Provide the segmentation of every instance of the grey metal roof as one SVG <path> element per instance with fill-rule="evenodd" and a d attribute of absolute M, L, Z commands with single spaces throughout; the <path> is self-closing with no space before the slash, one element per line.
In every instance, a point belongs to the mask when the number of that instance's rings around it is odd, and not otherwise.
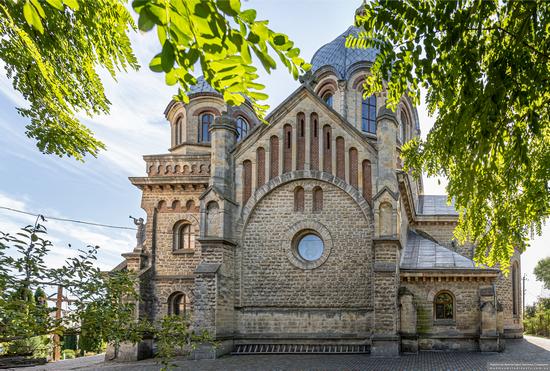
<path fill-rule="evenodd" d="M 216 94 L 221 96 L 221 94 L 214 89 L 205 79 L 202 75 L 197 78 L 197 84 L 191 86 L 189 90 L 188 95 L 198 94 L 203 93 L 209 93 Z"/>
<path fill-rule="evenodd" d="M 458 215 L 458 213 L 454 207 L 454 200 L 451 201 L 451 205 L 447 204 L 447 195 L 419 195 L 418 198 L 417 213 L 420 215 Z"/>
<path fill-rule="evenodd" d="M 357 35 L 360 29 L 351 25 L 345 32 L 329 43 L 321 47 L 314 55 L 311 62 L 312 66 L 311 73 L 314 73 L 321 68 L 325 66 L 330 66 L 335 69 L 342 79 L 347 79 L 351 67 L 358 62 L 373 62 L 379 51 L 373 48 L 365 49 L 358 49 L 346 48 L 345 44 L 345 40 L 348 35 L 351 34 Z"/>
<path fill-rule="evenodd" d="M 477 267 L 473 261 L 447 248 L 442 246 L 431 240 L 423 237 L 414 231 L 408 230 L 407 243 L 401 257 L 400 269 L 424 270 L 443 269 L 443 270 L 454 269 L 486 269 L 486 267 Z"/>

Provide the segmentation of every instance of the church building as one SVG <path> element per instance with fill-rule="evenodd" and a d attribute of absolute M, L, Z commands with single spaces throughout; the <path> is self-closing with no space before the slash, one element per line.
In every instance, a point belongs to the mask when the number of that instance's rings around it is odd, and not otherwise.
<path fill-rule="evenodd" d="M 260 123 L 248 101 L 238 107 L 229 106 L 203 78 L 190 90 L 188 104 L 172 101 L 164 113 L 172 131 L 168 153 L 144 156 L 146 175 L 129 179 L 142 193 L 141 206 L 146 213 L 145 240 L 125 256 L 121 267 L 138 272 L 141 297 L 139 316 L 156 321 L 166 315 L 188 315 L 196 330 L 206 329 L 219 345 L 215 348 L 200 348 L 195 357 L 215 357 L 223 354 L 282 353 L 368 353 L 372 356 L 390 356 L 422 350 L 500 351 L 506 338 L 522 337 L 519 252 L 514 255 L 508 276 L 496 269 L 479 265 L 472 261 L 474 246 L 457 244 L 452 235 L 459 216 L 445 196 L 424 194 L 422 180 L 402 170 L 401 145 L 420 135 L 419 115 L 408 97 L 403 97 L 395 112 L 385 108 L 386 91 L 364 98 L 362 84 L 377 53 L 376 49 L 358 50 L 345 48 L 345 36 L 359 30 L 352 27 L 317 51 L 312 60 L 312 70 L 302 78 L 300 86 L 266 117 L 269 124 Z M 141 358 L 156 348 L 153 342 L 125 349 L 127 358 Z"/>

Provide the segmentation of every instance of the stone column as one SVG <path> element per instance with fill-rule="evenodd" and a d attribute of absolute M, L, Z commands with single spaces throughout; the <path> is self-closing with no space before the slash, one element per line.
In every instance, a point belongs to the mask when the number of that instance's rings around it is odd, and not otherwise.
<path fill-rule="evenodd" d="M 211 142 L 211 170 L 210 185 L 215 187 L 226 196 L 233 198 L 234 174 L 234 164 L 230 152 L 234 147 L 236 142 L 237 132 L 234 120 L 224 112 L 221 117 L 217 117 L 210 128 Z"/>
<path fill-rule="evenodd" d="M 233 335 L 236 322 L 234 308 L 235 289 L 234 268 L 234 254 L 235 244 L 225 239 L 208 237 L 199 239 L 203 261 L 196 267 L 195 276 L 194 326 L 199 331 L 206 330 L 209 334 L 218 344 L 214 347 L 209 344 L 201 345 L 193 354 L 194 359 L 211 359 L 229 353 L 233 346 Z"/>
<path fill-rule="evenodd" d="M 376 183 L 376 192 L 380 192 L 385 187 L 386 187 L 393 192 L 397 192 L 396 164 L 395 160 L 396 156 L 396 134 L 398 123 L 394 112 L 390 111 L 385 106 L 378 111 L 377 122 L 378 163 L 378 177 Z"/>
<path fill-rule="evenodd" d="M 400 309 L 400 324 L 401 346 L 401 351 L 409 353 L 418 353 L 417 321 L 417 313 L 416 306 L 414 302 L 414 295 L 409 290 L 404 287 L 399 289 Z"/>
<path fill-rule="evenodd" d="M 500 350 L 500 344 L 498 331 L 497 310 L 495 294 L 495 289 L 491 286 L 480 288 L 480 306 L 481 316 L 480 331 L 479 344 L 481 352 L 495 352 Z"/>

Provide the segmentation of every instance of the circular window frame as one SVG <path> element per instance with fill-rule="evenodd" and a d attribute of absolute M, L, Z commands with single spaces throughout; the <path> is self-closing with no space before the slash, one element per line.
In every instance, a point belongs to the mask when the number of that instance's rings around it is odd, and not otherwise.
<path fill-rule="evenodd" d="M 332 248 L 333 242 L 329 231 L 324 225 L 316 221 L 310 220 L 303 220 L 291 226 L 286 233 L 287 235 L 287 240 L 285 248 L 287 257 L 291 263 L 298 268 L 310 270 L 320 267 L 329 258 Z M 313 234 L 318 236 L 322 241 L 324 245 L 323 252 L 318 260 L 308 261 L 301 257 L 298 251 L 298 244 L 303 237 L 308 234 Z"/>

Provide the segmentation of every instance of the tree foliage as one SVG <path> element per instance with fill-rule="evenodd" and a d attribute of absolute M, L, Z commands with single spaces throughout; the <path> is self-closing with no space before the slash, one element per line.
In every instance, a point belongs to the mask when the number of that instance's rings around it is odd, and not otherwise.
<path fill-rule="evenodd" d="M 109 112 L 109 104 L 98 72 L 99 68 L 104 68 L 115 78 L 117 71 L 138 68 L 138 64 L 131 48 L 128 32 L 135 27 L 131 16 L 121 0 L 108 0 L 80 1 L 74 0 L 5 0 L 0 2 L 0 59 L 4 62 L 7 76 L 12 79 L 14 89 L 21 93 L 29 105 L 18 109 L 21 114 L 31 121 L 26 127 L 28 136 L 36 140 L 38 148 L 44 153 L 71 156 L 81 160 L 86 154 L 97 155 L 98 151 L 105 148 L 104 144 L 94 137 L 90 129 L 83 125 L 75 115 L 83 113 L 89 116 Z"/>
<path fill-rule="evenodd" d="M 268 107 L 257 102 L 267 99 L 267 95 L 261 92 L 265 87 L 257 82 L 258 77 L 257 68 L 252 65 L 252 55 L 256 56 L 267 73 L 276 68 L 276 60 L 270 55 L 274 53 L 289 70 L 295 79 L 310 67 L 299 55 L 300 51 L 286 35 L 269 29 L 267 20 L 258 20 L 255 9 L 242 9 L 240 0 L 216 0 L 212 1 L 192 0 L 133 0 L 133 7 L 139 14 L 138 27 L 143 31 L 149 31 L 156 27 L 159 42 L 162 47 L 161 51 L 153 58 L 149 66 L 154 72 L 164 72 L 167 85 L 179 84 L 181 88 L 176 98 L 186 102 L 188 98 L 185 93 L 191 85 L 197 82 L 193 73 L 196 63 L 200 65 L 202 73 L 213 88 L 222 93 L 225 101 L 232 105 L 240 105 L 248 97 L 258 113 L 263 116 Z"/>
<path fill-rule="evenodd" d="M 0 59 L 4 62 L 7 76 L 12 79 L 14 88 L 28 101 L 29 106 L 18 108 L 19 112 L 31 122 L 26 126 L 28 136 L 36 140 L 38 148 L 44 153 L 75 157 L 81 161 L 88 153 L 95 156 L 105 147 L 77 117 L 80 112 L 89 116 L 109 112 L 109 104 L 98 71 L 105 68 L 114 78 L 118 72 L 139 67 L 133 52 L 128 35 L 136 26 L 126 6 L 127 0 L 2 0 L 0 4 Z M 253 66 L 252 54 L 256 56 L 268 73 L 276 67 L 276 57 L 289 69 L 295 79 L 309 67 L 299 55 L 299 51 L 285 34 L 278 33 L 269 28 L 267 21 L 256 19 L 256 10 L 242 9 L 240 0 L 135 0 L 132 5 L 139 16 L 137 27 L 144 32 L 156 29 L 161 50 L 151 61 L 150 68 L 154 71 L 164 73 L 167 85 L 181 85 L 176 98 L 186 101 L 186 92 L 196 81 L 195 68 L 199 66 L 207 81 L 222 94 L 229 104 L 240 105 L 247 96 L 261 118 L 268 107 L 258 102 L 267 98 L 258 80 L 257 68 Z"/>
<path fill-rule="evenodd" d="M 54 246 L 48 239 L 43 217 L 39 217 L 34 225 L 25 226 L 15 235 L 0 232 L 0 342 L 8 342 L 12 348 L 27 349 L 25 344 L 32 343 L 37 336 L 56 334 L 63 336 L 69 334 L 81 334 L 85 339 L 84 347 L 97 350 L 105 343 L 113 344 L 116 355 L 122 342 L 137 343 L 147 336 L 156 339 L 161 345 L 159 355 L 165 365 L 169 365 L 169 359 L 176 354 L 174 349 L 169 349 L 169 343 L 176 347 L 187 346 L 186 351 L 191 350 L 196 343 L 213 342 L 207 333 L 198 331 L 194 333 L 190 327 L 190 319 L 172 316 L 156 323 L 136 317 L 136 307 L 140 299 L 136 289 L 136 278 L 133 272 L 124 271 L 105 273 L 95 266 L 98 246 L 90 246 L 84 250 L 79 250 L 77 256 L 68 258 L 62 266 L 53 268 L 46 265 L 45 259 Z M 71 300 L 61 319 L 57 319 L 52 314 L 56 309 L 49 307 L 45 301 L 45 289 L 55 290 L 59 284 L 63 287 L 65 297 Z"/>
<path fill-rule="evenodd" d="M 425 140 L 412 140 L 404 147 L 405 170 L 413 169 L 418 176 L 424 171 L 431 176 L 446 176 L 449 181 L 447 189 L 460 214 L 456 235 L 460 241 L 471 240 L 477 244 L 475 258 L 479 263 L 499 264 L 506 269 L 515 248 L 524 251 L 530 233 L 540 233 L 542 225 L 550 213 L 550 1 L 509 1 L 491 0 L 443 1 L 439 0 L 417 1 L 413 0 L 395 1 L 376 0 L 365 4 L 365 11 L 355 19 L 363 29 L 358 37 L 350 36 L 346 44 L 351 47 L 377 47 L 380 51 L 365 82 L 365 95 L 387 88 L 388 107 L 394 109 L 403 95 L 408 94 L 417 104 L 420 99 L 420 88 L 426 89 L 426 101 L 431 114 L 437 113 L 435 124 Z"/>
<path fill-rule="evenodd" d="M 548 257 L 538 261 L 536 266 L 534 270 L 534 274 L 537 280 L 537 281 L 541 281 L 546 289 L 550 289 L 550 257 Z"/>

